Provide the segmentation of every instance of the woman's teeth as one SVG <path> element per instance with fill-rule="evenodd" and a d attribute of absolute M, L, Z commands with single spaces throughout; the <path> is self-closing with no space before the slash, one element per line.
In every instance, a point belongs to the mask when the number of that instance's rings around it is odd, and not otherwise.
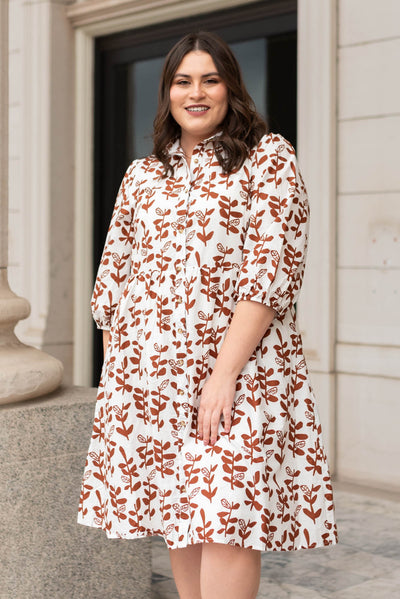
<path fill-rule="evenodd" d="M 188 110 L 190 112 L 201 112 L 206 111 L 210 108 L 206 107 L 192 107 L 185 110 Z"/>

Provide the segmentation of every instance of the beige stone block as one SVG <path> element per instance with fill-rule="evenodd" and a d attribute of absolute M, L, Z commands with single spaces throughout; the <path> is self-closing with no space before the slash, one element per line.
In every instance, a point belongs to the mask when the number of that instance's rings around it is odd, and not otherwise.
<path fill-rule="evenodd" d="M 337 400 L 338 404 L 337 421 L 337 474 L 340 479 L 390 490 L 400 490 L 400 437 L 398 431 L 398 424 L 400 420 L 400 380 L 342 374 L 338 377 Z"/>
<path fill-rule="evenodd" d="M 1 456 L 0 473 L 2 488 L 0 540 L 2 551 L 0 563 L 1 597 L 5 599 L 150 599 L 151 569 L 151 539 L 129 541 L 108 539 L 103 531 L 80 525 L 76 522 L 81 480 L 90 437 L 95 399 L 95 389 L 71 388 L 41 399 L 0 408 L 0 440 Z"/>
<path fill-rule="evenodd" d="M 69 597 L 80 599 L 110 597 L 117 599 L 150 599 L 150 583 L 151 569 L 149 539 L 113 542 L 107 539 L 103 531 L 85 527 L 76 523 L 79 483 L 84 463 L 82 455 L 76 454 L 57 458 L 47 458 L 25 464 L 10 464 L 1 470 L 8 483 L 2 507 L 8 514 L 2 545 L 4 552 L 2 562 L 2 588 L 6 598 L 47 599 L 65 599 Z"/>
<path fill-rule="evenodd" d="M 0 449 L 3 463 L 14 462 L 22 462 L 30 460 L 39 460 L 47 456 L 57 456 L 82 452 L 83 457 L 89 444 L 96 399 L 96 389 L 81 387 L 64 387 L 46 396 L 14 404 L 10 406 L 0 406 Z M 21 439 L 29 437 L 29 442 L 21 443 Z"/>
<path fill-rule="evenodd" d="M 9 3 L 9 43 L 10 51 L 13 52 L 20 49 L 23 45 L 24 41 L 24 31 L 22 25 L 23 20 L 24 0 L 11 0 Z"/>
<path fill-rule="evenodd" d="M 23 274 L 21 266 L 16 266 L 9 265 L 7 270 L 8 278 L 9 285 L 13 292 L 20 296 L 24 296 L 23 291 L 24 285 Z"/>
<path fill-rule="evenodd" d="M 20 104 L 11 104 L 9 107 L 9 154 L 13 159 L 21 157 L 23 141 L 22 120 L 22 110 Z"/>
<path fill-rule="evenodd" d="M 56 358 L 61 361 L 64 367 L 63 378 L 63 385 L 72 385 L 73 381 L 73 352 L 74 346 L 72 341 L 68 342 L 51 344 L 49 343 L 44 343 L 41 349 L 45 352 Z"/>
<path fill-rule="evenodd" d="M 399 308 L 400 294 L 400 281 L 399 270 L 355 269 L 338 269 L 337 294 L 337 341 L 347 343 L 356 343 L 382 345 L 399 345 L 400 335 L 400 312 Z"/>
<path fill-rule="evenodd" d="M 9 162 L 9 211 L 20 211 L 24 209 L 23 194 L 22 159 L 20 155 L 15 157 L 10 157 Z M 18 233 L 22 244 L 23 234 L 22 229 Z"/>
<path fill-rule="evenodd" d="M 9 63 L 9 103 L 11 107 L 22 102 L 23 98 L 23 60 L 22 51 L 23 50 L 19 49 L 13 52 L 10 52 Z"/>
<path fill-rule="evenodd" d="M 48 154 L 45 156 L 49 170 L 49 211 L 48 215 L 49 221 L 48 235 L 49 245 L 49 256 L 48 273 L 43 273 L 47 280 L 49 294 L 47 305 L 46 326 L 43 337 L 43 346 L 48 347 L 63 346 L 65 351 L 68 344 L 72 344 L 73 326 L 73 302 L 74 282 L 73 278 L 74 250 L 74 211 L 73 207 L 74 189 L 74 166 L 71 158 L 74 154 L 74 105 L 73 101 L 74 81 L 74 32 L 65 16 L 65 6 L 62 2 L 51 4 L 51 29 L 47 32 L 52 53 L 50 63 L 50 112 L 48 116 L 50 124 Z M 68 368 L 70 373 L 69 357 Z"/>
<path fill-rule="evenodd" d="M 338 31 L 339 45 L 362 43 L 367 41 L 391 38 L 400 36 L 400 3 L 396 0 L 389 0 L 371 1 L 367 3 L 363 0 L 339 0 L 338 5 Z"/>
<path fill-rule="evenodd" d="M 396 267 L 400 268 L 400 192 L 394 193 L 363 195 L 338 195 L 338 266 L 345 267 L 391 268 Z"/>
<path fill-rule="evenodd" d="M 16 266 L 20 267 L 23 262 L 23 253 L 24 247 L 23 242 L 23 238 L 20 231 L 23 230 L 24 220 L 20 211 L 11 209 L 9 212 L 8 219 L 9 232 L 8 237 L 8 258 L 9 266 Z"/>
<path fill-rule="evenodd" d="M 371 376 L 380 376 L 394 378 L 400 378 L 400 347 L 374 345 L 349 344 L 339 343 L 336 347 L 336 368 L 339 373 L 359 374 L 363 374 Z"/>
<path fill-rule="evenodd" d="M 400 137 L 400 116 L 387 116 L 389 117 L 344 121 L 338 123 L 338 193 L 365 193 L 400 190 L 400 170 L 398 164 L 398 141 Z"/>
<path fill-rule="evenodd" d="M 400 104 L 400 79 L 393 75 L 400 63 L 400 38 L 392 39 L 369 44 L 340 48 L 338 54 L 338 117 L 341 119 L 398 113 Z"/>

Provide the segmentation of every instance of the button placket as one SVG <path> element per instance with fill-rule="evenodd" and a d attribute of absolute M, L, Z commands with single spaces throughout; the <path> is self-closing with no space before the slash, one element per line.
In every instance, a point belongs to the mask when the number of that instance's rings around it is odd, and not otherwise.
<path fill-rule="evenodd" d="M 186 332 L 181 323 L 186 322 L 185 309 L 185 285 L 182 283 L 177 291 L 175 296 L 176 310 L 176 314 L 178 326 L 177 331 L 182 339 L 181 346 L 186 357 L 187 354 L 186 339 Z M 187 211 L 186 209 L 185 222 L 178 225 L 176 230 L 182 237 L 181 248 L 175 271 L 180 274 L 181 278 L 184 282 L 185 276 L 186 254 L 186 233 Z M 179 372 L 177 376 L 177 396 L 180 406 L 187 400 L 187 385 L 185 371 L 183 367 L 183 372 Z M 187 184 L 184 188 L 187 204 L 189 200 L 190 185 L 189 183 L 190 177 L 190 172 L 187 164 L 185 160 Z M 184 431 L 186 427 L 183 424 L 183 419 L 180 413 L 177 418 L 179 426 L 178 433 L 180 441 L 182 441 Z M 179 366 L 184 366 L 184 360 L 177 357 L 176 362 Z"/>
<path fill-rule="evenodd" d="M 186 319 L 185 296 L 186 289 L 184 284 L 186 267 L 186 254 L 187 250 L 186 245 L 187 219 L 189 209 L 191 184 L 190 186 L 191 173 L 186 162 L 186 174 L 188 182 L 184 189 L 186 208 L 184 222 L 179 224 L 176 229 L 177 233 L 181 236 L 181 248 L 177 263 L 175 270 L 183 280 L 183 282 L 177 291 L 176 298 L 176 312 L 177 332 L 182 340 L 180 347 L 186 359 L 176 358 L 176 364 L 182 367 L 182 372 L 178 371 L 177 379 L 177 394 L 176 396 L 178 405 L 176 417 L 177 429 L 177 440 L 181 449 L 179 451 L 176 458 L 177 476 L 177 488 L 180 498 L 179 502 L 182 509 L 187 509 L 188 496 L 185 483 L 184 460 L 184 442 L 188 428 L 188 421 L 187 412 L 184 407 L 188 400 L 188 384 L 185 364 L 187 357 Z M 178 536 L 181 540 L 187 538 L 189 533 L 189 519 L 179 517 L 177 522 L 178 528 Z"/>
<path fill-rule="evenodd" d="M 184 470 L 184 441 L 188 433 L 190 422 L 190 411 L 186 410 L 184 406 L 188 404 L 188 374 L 186 368 L 184 372 L 179 374 L 177 378 L 177 397 L 178 401 L 177 422 L 177 431 L 181 449 L 178 454 L 176 459 L 177 473 L 177 489 L 180 495 L 180 504 L 182 508 L 187 510 L 189 500 L 188 491 L 185 484 L 186 478 Z M 190 166 L 184 161 L 188 183 L 184 189 L 186 208 L 184 225 L 179 224 L 176 229 L 177 233 L 182 236 L 181 253 L 180 260 L 176 268 L 177 273 L 182 273 L 183 282 L 185 281 L 186 259 L 187 222 L 190 209 L 191 190 L 194 179 L 197 178 L 201 154 L 196 148 Z M 183 347 L 185 355 L 187 360 L 187 328 L 185 302 L 184 301 L 185 285 L 182 285 L 176 297 L 176 313 L 178 321 L 182 323 L 177 330 L 178 334 L 184 337 Z M 187 539 L 191 536 L 190 525 L 190 518 L 186 519 L 179 517 L 178 522 L 178 536 L 183 542 L 183 546 L 185 546 L 185 538 Z M 193 173 L 196 168 L 196 175 Z"/>

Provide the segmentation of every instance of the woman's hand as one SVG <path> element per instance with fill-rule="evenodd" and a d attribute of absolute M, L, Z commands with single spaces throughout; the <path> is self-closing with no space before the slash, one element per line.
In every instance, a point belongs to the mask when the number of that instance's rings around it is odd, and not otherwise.
<path fill-rule="evenodd" d="M 198 424 L 197 424 L 199 436 L 204 441 L 205 446 L 210 442 L 211 445 L 215 444 L 217 437 L 219 423 L 222 413 L 224 422 L 224 432 L 229 433 L 231 426 L 231 414 L 236 388 L 236 377 L 225 377 L 212 373 L 203 386 L 201 394 L 199 410 L 198 411 Z"/>
<path fill-rule="evenodd" d="M 246 300 L 240 300 L 236 306 L 235 311 L 214 365 L 211 376 L 205 383 L 202 390 L 198 415 L 198 436 L 203 439 L 205 444 L 215 444 L 221 414 L 223 414 L 225 432 L 229 433 L 231 425 L 231 412 L 235 395 L 237 378 L 245 365 L 254 352 L 262 337 L 276 315 L 275 310 L 258 301 Z"/>

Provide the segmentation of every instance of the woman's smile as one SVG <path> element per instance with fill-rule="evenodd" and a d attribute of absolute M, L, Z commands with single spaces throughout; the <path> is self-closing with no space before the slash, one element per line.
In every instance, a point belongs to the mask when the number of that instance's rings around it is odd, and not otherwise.
<path fill-rule="evenodd" d="M 193 113 L 195 115 L 204 115 L 209 109 L 209 107 L 208 106 L 200 105 L 192 105 L 194 106 L 190 106 L 186 107 L 186 109 L 189 113 Z"/>

